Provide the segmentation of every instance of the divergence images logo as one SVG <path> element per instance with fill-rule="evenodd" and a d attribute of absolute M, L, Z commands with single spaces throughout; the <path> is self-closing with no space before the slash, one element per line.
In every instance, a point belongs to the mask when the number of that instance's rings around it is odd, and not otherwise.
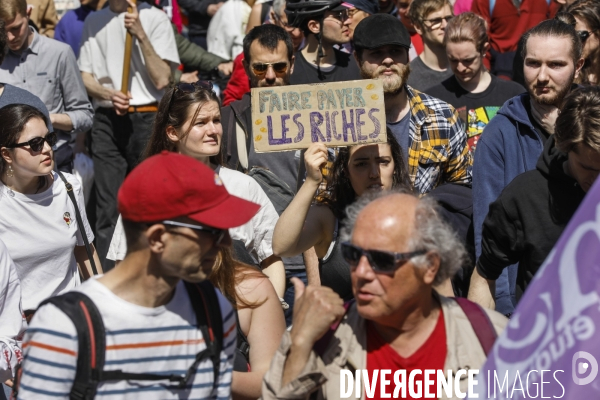
<path fill-rule="evenodd" d="M 573 355 L 572 362 L 572 377 L 575 384 L 580 385 L 586 385 L 592 382 L 596 377 L 598 373 L 598 363 L 595 357 L 589 353 L 584 351 L 578 351 Z M 588 372 L 589 370 L 589 375 L 586 377 L 582 377 Z"/>

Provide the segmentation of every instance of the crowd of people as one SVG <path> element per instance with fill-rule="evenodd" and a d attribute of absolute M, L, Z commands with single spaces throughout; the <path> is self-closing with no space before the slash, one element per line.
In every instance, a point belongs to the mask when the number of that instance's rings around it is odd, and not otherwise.
<path fill-rule="evenodd" d="M 600 172 L 600 3 L 594 0 L 137 0 L 9 0 L 0 1 L 0 382 L 0 398 L 149 398 L 264 399 L 340 398 L 340 370 L 396 371 L 477 369 L 483 365 L 491 346 L 481 338 L 498 336 Z M 253 140 L 252 89 L 375 79 L 383 84 L 386 142 L 331 148 L 319 142 L 289 151 L 259 153 Z M 438 387 L 422 375 L 417 379 L 424 391 Z M 392 388 L 380 388 L 373 398 L 389 398 Z M 93 179 L 84 173 L 83 162 L 93 163 Z"/>

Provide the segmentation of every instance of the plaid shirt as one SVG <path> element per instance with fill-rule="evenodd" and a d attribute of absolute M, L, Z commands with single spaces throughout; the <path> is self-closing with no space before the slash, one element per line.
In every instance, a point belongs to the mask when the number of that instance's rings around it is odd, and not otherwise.
<path fill-rule="evenodd" d="M 421 194 L 426 194 L 441 184 L 449 182 L 471 185 L 472 177 L 472 166 L 473 160 L 467 146 L 467 136 L 462 127 L 457 111 L 448 103 L 406 86 L 411 112 L 409 131 L 408 170 L 411 183 L 417 192 Z"/>

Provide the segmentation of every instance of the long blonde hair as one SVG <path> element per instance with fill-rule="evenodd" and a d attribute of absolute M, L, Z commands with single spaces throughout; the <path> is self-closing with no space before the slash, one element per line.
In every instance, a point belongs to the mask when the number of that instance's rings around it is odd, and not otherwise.
<path fill-rule="evenodd" d="M 256 308 L 265 303 L 266 299 L 259 302 L 250 302 L 238 293 L 236 287 L 246 279 L 251 278 L 262 278 L 269 279 L 262 272 L 251 266 L 234 259 L 232 248 L 228 248 L 222 248 L 219 252 L 218 256 L 209 278 L 212 284 L 219 289 L 222 293 L 232 304 L 237 309 L 252 308 Z"/>

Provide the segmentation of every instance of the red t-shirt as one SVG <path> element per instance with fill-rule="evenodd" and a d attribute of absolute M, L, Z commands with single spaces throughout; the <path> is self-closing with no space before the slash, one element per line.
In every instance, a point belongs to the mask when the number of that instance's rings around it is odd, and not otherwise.
<path fill-rule="evenodd" d="M 418 33 L 414 32 L 410 33 L 412 45 L 414 46 L 417 55 L 420 55 L 423 51 L 424 47 L 423 43 L 422 38 Z"/>
<path fill-rule="evenodd" d="M 392 370 L 391 374 L 386 374 L 385 379 L 390 381 L 386 388 L 385 393 L 392 395 L 395 388 L 393 376 L 395 371 L 405 369 L 406 373 L 405 383 L 407 399 L 412 399 L 408 387 L 410 373 L 414 369 L 419 369 L 423 372 L 415 376 L 415 383 L 420 380 L 423 394 L 417 399 L 425 398 L 424 375 L 425 369 L 443 370 L 447 352 L 445 325 L 441 308 L 440 309 L 439 318 L 433 331 L 426 341 L 414 354 L 405 358 L 401 356 L 379 336 L 372 323 L 367 323 L 367 368 L 369 379 L 369 383 L 373 383 L 373 371 L 387 369 Z M 378 375 L 373 397 L 365 397 L 371 399 L 381 400 L 380 375 Z M 436 375 L 431 375 L 429 379 L 435 382 L 429 386 L 429 393 L 436 393 L 437 389 Z M 397 395 L 402 399 L 402 390 Z M 365 390 L 365 384 L 361 384 L 363 390 Z M 413 387 L 417 390 L 416 383 Z"/>

